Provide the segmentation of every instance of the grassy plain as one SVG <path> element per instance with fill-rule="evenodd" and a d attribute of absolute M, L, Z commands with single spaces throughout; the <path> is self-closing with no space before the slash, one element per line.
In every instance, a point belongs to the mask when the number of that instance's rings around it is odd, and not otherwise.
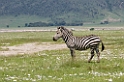
<path fill-rule="evenodd" d="M 0 16 L 0 28 L 7 28 L 7 25 L 9 25 L 9 28 L 18 28 L 18 26 L 23 27 L 25 27 L 25 23 L 29 23 L 40 22 L 40 21 L 48 23 L 49 22 L 53 22 L 56 20 L 51 20 L 51 18 L 41 17 L 40 17 L 33 15 L 32 16 L 28 15 L 20 15 L 16 17 L 15 16 L 11 16 L 7 15 L 9 16 Z M 83 26 L 90 27 L 94 26 L 95 27 L 102 27 L 100 26 L 105 27 L 105 26 L 110 27 L 117 27 L 124 26 L 124 17 L 117 17 L 119 16 L 111 13 L 105 13 L 108 14 L 107 17 L 101 18 L 103 17 L 97 18 L 95 18 L 91 20 L 92 19 L 82 19 L 88 22 L 83 22 Z M 76 14 L 69 13 L 71 14 L 67 15 L 66 13 L 64 16 L 57 17 L 60 18 L 64 18 L 64 21 L 65 19 L 67 23 L 75 23 L 77 19 L 77 23 L 80 19 L 81 22 L 81 19 L 79 15 L 78 17 L 76 12 Z M 100 24 L 101 22 L 102 21 L 106 19 L 106 20 L 110 20 L 109 23 L 110 24 Z M 68 18 L 69 15 L 71 16 L 73 17 L 69 18 Z M 116 21 L 117 20 L 119 19 L 122 21 Z M 115 19 L 116 22 L 114 22 Z M 57 20 L 56 17 L 55 19 Z"/>
<path fill-rule="evenodd" d="M 95 56 L 92 61 L 91 63 L 87 63 L 88 57 L 89 59 L 90 54 L 89 50 L 85 51 L 76 51 L 77 56 L 74 62 L 71 59 L 70 53 L 68 48 L 63 50 L 47 50 L 40 52 L 35 53 L 33 54 L 29 54 L 13 56 L 6 57 L 4 56 L 0 56 L 0 82 L 123 82 L 124 80 L 124 32 L 122 31 L 107 31 L 103 30 L 105 31 L 74 31 L 74 35 L 79 36 L 93 34 L 99 35 L 103 41 L 104 45 L 105 45 L 105 49 L 101 54 L 101 61 L 100 63 L 96 63 L 96 61 L 97 57 Z M 61 39 L 57 42 L 53 42 L 52 40 L 52 36 L 56 33 L 54 32 L 22 32 L 16 33 L 18 32 L 14 32 L 12 33 L 0 33 L 0 46 L 8 46 L 31 42 L 50 42 L 54 44 L 55 43 L 59 44 L 60 43 L 64 43 Z"/>

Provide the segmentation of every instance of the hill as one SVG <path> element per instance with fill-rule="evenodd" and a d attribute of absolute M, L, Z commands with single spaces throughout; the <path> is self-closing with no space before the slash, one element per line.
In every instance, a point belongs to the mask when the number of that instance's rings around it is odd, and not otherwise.
<path fill-rule="evenodd" d="M 55 22 L 61 21 L 59 22 L 64 21 L 68 23 L 87 22 L 98 22 L 100 23 L 102 21 L 117 22 L 124 21 L 123 19 L 124 17 L 124 5 L 123 0 L 0 0 L 0 16 L 1 18 L 4 17 L 4 19 L 7 18 L 7 20 L 5 20 L 6 24 L 15 23 L 18 21 L 21 21 L 23 24 L 27 22 L 29 23 L 30 22 L 42 21 L 47 22 Z M 8 17 L 11 18 L 12 16 L 12 19 L 8 19 Z M 16 22 L 13 22 L 15 18 Z M 0 20 L 1 23 L 3 21 L 1 20 Z M 18 23 L 18 24 L 22 25 L 19 23 Z M 21 20 L 18 20 L 19 19 Z"/>

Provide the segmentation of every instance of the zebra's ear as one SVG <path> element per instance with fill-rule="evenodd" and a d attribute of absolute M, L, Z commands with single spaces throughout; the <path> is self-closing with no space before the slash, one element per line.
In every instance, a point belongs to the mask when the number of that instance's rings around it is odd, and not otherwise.
<path fill-rule="evenodd" d="M 70 35 L 73 35 L 73 32 L 72 31 L 68 31 L 72 34 Z"/>
<path fill-rule="evenodd" d="M 57 29 L 60 29 L 60 27 L 57 27 Z"/>
<path fill-rule="evenodd" d="M 63 28 L 65 27 L 61 26 L 62 29 L 65 29 Z"/>

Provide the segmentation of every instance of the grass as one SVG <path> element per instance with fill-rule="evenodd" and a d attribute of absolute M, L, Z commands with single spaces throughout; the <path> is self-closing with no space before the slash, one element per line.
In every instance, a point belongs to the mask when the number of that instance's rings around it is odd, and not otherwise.
<path fill-rule="evenodd" d="M 75 35 L 79 36 L 93 34 L 99 35 L 103 41 L 105 46 L 105 51 L 101 52 L 101 61 L 100 63 L 96 63 L 97 57 L 95 56 L 92 61 L 91 63 L 87 63 L 88 57 L 89 59 L 90 54 L 89 50 L 85 51 L 76 51 L 76 58 L 73 62 L 71 58 L 69 49 L 57 50 L 48 50 L 31 54 L 20 55 L 14 56 L 4 57 L 6 56 L 0 56 L 0 82 L 49 82 L 123 82 L 124 78 L 124 51 L 124 32 L 122 31 L 78 31 L 80 32 L 75 31 L 74 34 Z M 16 45 L 24 43 L 33 42 L 49 42 L 54 43 L 51 38 L 54 34 L 54 32 L 24 32 L 20 33 L 1 33 L 0 35 L 1 41 L 0 39 L 1 46 Z M 57 43 L 63 43 L 60 39 Z M 5 44 L 7 45 L 2 45 Z"/>
<path fill-rule="evenodd" d="M 7 46 L 5 45 L 9 46 L 7 45 L 11 46 L 9 45 L 14 45 L 26 43 L 31 42 L 52 42 L 52 38 L 49 38 L 53 36 L 52 35 L 55 33 L 51 32 L 51 36 L 50 33 L 48 32 L 21 32 L 17 33 L 19 32 L 15 32 L 13 33 L 0 33 L 0 39 L 1 37 L 0 42 L 0 46 Z M 45 36 L 46 35 L 48 36 Z"/>

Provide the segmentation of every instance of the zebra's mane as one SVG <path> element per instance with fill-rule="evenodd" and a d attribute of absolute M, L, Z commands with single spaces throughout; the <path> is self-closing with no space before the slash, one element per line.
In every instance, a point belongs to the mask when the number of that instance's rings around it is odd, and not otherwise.
<path fill-rule="evenodd" d="M 71 30 L 69 30 L 66 28 L 62 26 L 57 28 L 60 29 L 62 32 L 63 30 L 67 32 L 73 36 L 73 34 Z M 92 34 L 91 35 L 79 36 L 74 36 L 80 38 L 84 38 L 96 36 L 97 35 Z"/>
<path fill-rule="evenodd" d="M 77 36 L 75 37 L 82 38 L 93 37 L 97 36 L 93 34 L 90 35 L 81 36 Z"/>
<path fill-rule="evenodd" d="M 63 30 L 67 32 L 72 35 L 73 35 L 72 31 L 67 29 L 67 28 L 60 26 L 62 27 L 58 27 L 62 30 L 61 31 Z"/>

